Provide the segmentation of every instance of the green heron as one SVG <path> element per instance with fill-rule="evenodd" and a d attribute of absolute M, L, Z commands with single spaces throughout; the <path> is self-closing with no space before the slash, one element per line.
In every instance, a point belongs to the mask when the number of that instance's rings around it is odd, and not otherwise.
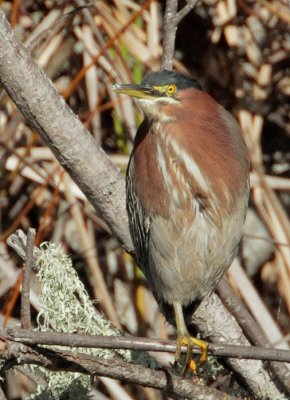
<path fill-rule="evenodd" d="M 126 185 L 129 225 L 137 261 L 145 276 L 162 311 L 169 307 L 173 312 L 177 330 L 176 364 L 180 360 L 182 344 L 187 347 L 187 354 L 182 373 L 190 366 L 194 367 L 195 363 L 191 355 L 193 344 L 199 346 L 203 352 L 199 361 L 204 362 L 207 357 L 207 342 L 190 336 L 185 321 L 184 312 L 186 308 L 199 302 L 211 293 L 236 255 L 242 232 L 249 194 L 249 165 L 246 148 L 238 124 L 232 115 L 221 106 L 208 94 L 201 90 L 201 86 L 195 79 L 176 72 L 163 70 L 147 74 L 140 85 L 116 85 L 112 88 L 120 93 L 135 97 L 146 116 L 137 132 L 127 171 Z"/>

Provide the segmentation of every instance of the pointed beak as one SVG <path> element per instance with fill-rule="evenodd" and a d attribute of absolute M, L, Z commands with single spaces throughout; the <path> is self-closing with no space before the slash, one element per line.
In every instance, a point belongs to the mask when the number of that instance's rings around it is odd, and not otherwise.
<path fill-rule="evenodd" d="M 153 88 L 148 87 L 140 85 L 126 84 L 116 84 L 111 87 L 111 89 L 121 94 L 129 95 L 129 96 L 141 99 L 154 100 L 162 95 L 161 94 L 161 93 Z"/>

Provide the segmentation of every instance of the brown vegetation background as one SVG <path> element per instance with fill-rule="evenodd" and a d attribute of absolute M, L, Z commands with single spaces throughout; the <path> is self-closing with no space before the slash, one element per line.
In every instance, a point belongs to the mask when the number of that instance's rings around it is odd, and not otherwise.
<path fill-rule="evenodd" d="M 174 68 L 195 76 L 207 91 L 236 116 L 243 130 L 248 147 L 252 166 L 251 181 L 251 202 L 239 259 L 229 273 L 229 279 L 238 296 L 244 301 L 272 344 L 287 349 L 289 342 L 290 320 L 290 225 L 289 221 L 290 191 L 290 86 L 289 67 L 290 41 L 289 37 L 290 7 L 288 1 L 202 0 L 180 23 L 177 34 Z M 0 102 L 0 326 L 18 322 L 20 315 L 20 290 L 22 279 L 22 263 L 6 244 L 7 238 L 19 228 L 25 231 L 30 227 L 36 228 L 36 246 L 45 241 L 61 243 L 66 253 L 71 254 L 74 265 L 92 298 L 99 301 L 96 305 L 115 325 L 134 335 L 163 338 L 174 337 L 174 329 L 166 324 L 142 275 L 129 255 L 125 253 L 80 190 L 58 163 L 49 149 L 44 146 L 37 133 L 29 128 L 27 122 L 3 89 Z M 15 1 L 2 1 L 0 5 L 18 36 L 38 62 L 99 145 L 106 151 L 112 161 L 124 175 L 136 129 L 142 118 L 132 99 L 117 96 L 110 88 L 116 82 L 140 82 L 147 71 L 159 68 L 162 51 L 162 25 L 165 1 L 97 1 L 90 7 L 63 18 L 63 15 L 86 4 L 82 0 L 68 1 Z M 106 383 L 96 380 L 95 389 L 106 399 L 145 399 L 158 400 L 167 396 L 151 389 L 141 389 L 137 386 Z M 5 388 L 8 399 L 16 399 L 33 390 L 30 380 L 23 374 L 8 375 Z M 209 385 L 224 389 L 231 380 L 228 371 L 224 370 Z M 32 285 L 33 318 L 36 316 L 40 284 L 35 280 Z M 165 355 L 159 359 L 166 364 L 173 359 Z"/>

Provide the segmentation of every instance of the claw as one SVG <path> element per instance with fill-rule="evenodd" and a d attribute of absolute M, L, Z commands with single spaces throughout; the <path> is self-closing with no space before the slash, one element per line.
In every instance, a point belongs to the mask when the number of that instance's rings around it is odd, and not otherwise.
<path fill-rule="evenodd" d="M 192 360 L 196 367 L 195 361 L 192 358 L 192 354 L 193 344 L 190 337 L 188 336 L 179 336 L 177 339 L 175 358 L 176 363 L 178 364 L 181 358 L 181 350 L 182 346 L 186 346 L 186 348 L 187 348 L 185 361 L 182 366 L 181 375 L 184 376 L 189 366 L 190 366 L 192 362 Z"/>
<path fill-rule="evenodd" d="M 208 355 L 208 342 L 202 340 L 194 337 L 191 337 L 192 342 L 197 346 L 199 347 L 202 352 L 200 357 L 199 362 L 201 365 L 205 363 L 207 361 Z"/>
<path fill-rule="evenodd" d="M 191 370 L 196 373 L 198 369 L 197 364 L 192 355 L 193 345 L 198 346 L 202 352 L 199 361 L 200 364 L 203 364 L 207 360 L 208 350 L 208 343 L 202 340 L 196 338 L 189 335 L 185 335 L 181 336 L 178 336 L 177 341 L 177 345 L 175 355 L 175 360 L 178 365 L 181 358 L 181 349 L 183 345 L 187 347 L 186 355 L 184 363 L 182 363 L 181 375 L 184 376 L 189 368 Z"/>
<path fill-rule="evenodd" d="M 192 352 L 194 344 L 201 349 L 201 355 L 199 359 L 199 363 L 202 364 L 207 360 L 208 352 L 208 343 L 195 337 L 191 337 L 189 333 L 185 324 L 183 313 L 182 306 L 180 302 L 176 301 L 177 302 L 173 302 L 173 307 L 175 316 L 177 331 L 177 343 L 176 347 L 175 360 L 176 364 L 181 364 L 182 368 L 181 373 L 184 376 L 189 368 L 196 373 L 197 369 L 197 365 L 196 362 L 193 358 Z M 180 363 L 181 355 L 181 350 L 182 346 L 186 346 L 187 349 L 184 363 Z"/>

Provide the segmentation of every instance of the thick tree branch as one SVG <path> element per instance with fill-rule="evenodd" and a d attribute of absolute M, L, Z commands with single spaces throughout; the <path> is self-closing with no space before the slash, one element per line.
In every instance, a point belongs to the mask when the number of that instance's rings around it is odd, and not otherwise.
<path fill-rule="evenodd" d="M 80 121 L 59 95 L 51 82 L 16 37 L 10 27 L 3 12 L 0 10 L 0 79 L 7 92 L 31 125 L 41 136 L 43 140 L 51 149 L 60 163 L 78 185 L 95 208 L 97 212 L 106 222 L 116 237 L 127 251 L 134 252 L 129 232 L 127 216 L 125 208 L 125 184 L 119 172 L 113 165 L 106 154 L 95 142 L 90 134 L 83 126 Z"/>
<path fill-rule="evenodd" d="M 271 344 L 270 344 L 257 323 L 246 308 L 242 302 L 235 294 L 224 277 L 220 282 L 218 286 L 218 292 L 222 301 L 226 307 L 230 310 L 231 314 L 233 314 L 248 337 L 250 337 L 253 343 L 258 346 L 262 346 L 266 348 L 272 348 Z M 282 363 L 273 361 L 269 363 L 270 368 L 273 372 L 279 379 L 284 388 L 289 392 L 290 386 L 290 369 Z"/>
<path fill-rule="evenodd" d="M 216 344 L 218 343 L 237 344 L 245 346 L 249 346 L 250 342 L 245 336 L 241 328 L 234 318 L 224 306 L 223 308 L 221 301 L 214 292 L 209 298 L 203 301 L 192 317 L 192 322 L 196 325 L 203 338 L 208 337 Z M 226 358 L 223 362 L 239 376 L 245 381 L 247 385 L 257 398 L 263 398 L 266 386 L 270 398 L 288 398 L 288 396 L 283 397 L 282 392 L 284 387 L 277 388 L 272 377 L 265 368 L 266 367 L 261 361 L 247 360 L 242 360 L 231 358 Z"/>

